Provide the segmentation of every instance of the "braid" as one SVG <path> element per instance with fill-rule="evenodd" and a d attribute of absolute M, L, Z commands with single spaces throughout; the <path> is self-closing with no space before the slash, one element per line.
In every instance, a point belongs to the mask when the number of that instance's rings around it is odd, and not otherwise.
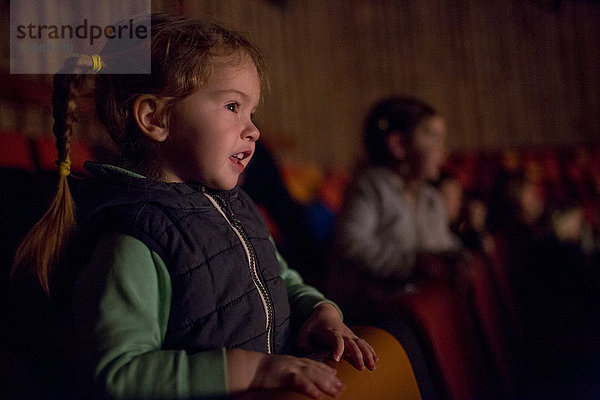
<path fill-rule="evenodd" d="M 56 74 L 54 78 L 53 109 L 54 122 L 53 131 L 56 138 L 56 144 L 58 152 L 59 176 L 57 192 L 48 210 L 25 237 L 17 250 L 11 274 L 13 278 L 18 272 L 22 272 L 31 277 L 35 277 L 47 295 L 50 296 L 50 283 L 53 270 L 67 245 L 70 237 L 75 228 L 75 206 L 70 192 L 67 178 L 70 164 L 70 141 L 75 108 L 74 93 L 83 75 L 65 74 Z"/>
<path fill-rule="evenodd" d="M 70 148 L 69 141 L 72 131 L 74 103 L 72 93 L 72 87 L 78 75 L 61 75 L 57 74 L 54 78 L 54 82 L 53 105 L 54 103 L 53 115 L 54 119 L 53 132 L 56 138 L 56 145 L 58 152 L 58 162 L 65 161 L 69 154 Z"/>

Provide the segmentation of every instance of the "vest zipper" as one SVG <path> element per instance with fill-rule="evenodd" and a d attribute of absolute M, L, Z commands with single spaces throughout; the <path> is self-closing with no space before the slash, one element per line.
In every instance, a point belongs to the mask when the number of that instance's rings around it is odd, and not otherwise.
<path fill-rule="evenodd" d="M 268 355 L 273 353 L 273 341 L 274 309 L 270 295 L 265 284 L 261 279 L 258 270 L 255 251 L 244 229 L 242 224 L 229 207 L 225 199 L 216 194 L 209 194 L 203 186 L 201 190 L 217 210 L 225 219 L 238 237 L 243 247 L 247 257 L 248 264 L 252 279 L 261 299 L 266 318 L 266 347 Z"/>

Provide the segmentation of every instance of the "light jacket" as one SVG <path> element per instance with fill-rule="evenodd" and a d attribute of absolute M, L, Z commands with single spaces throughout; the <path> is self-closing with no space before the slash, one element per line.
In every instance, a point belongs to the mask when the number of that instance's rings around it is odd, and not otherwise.
<path fill-rule="evenodd" d="M 388 168 L 379 166 L 366 169 L 350 184 L 345 197 L 345 202 L 339 215 L 336 233 L 336 255 L 340 265 L 357 269 L 384 279 L 391 277 L 403 279 L 410 276 L 415 266 L 416 255 L 421 252 L 438 252 L 456 250 L 459 246 L 457 239 L 450 231 L 448 219 L 442 198 L 438 191 L 430 184 L 424 183 L 419 187 L 414 206 L 410 205 L 405 193 L 405 183 L 399 175 Z"/>

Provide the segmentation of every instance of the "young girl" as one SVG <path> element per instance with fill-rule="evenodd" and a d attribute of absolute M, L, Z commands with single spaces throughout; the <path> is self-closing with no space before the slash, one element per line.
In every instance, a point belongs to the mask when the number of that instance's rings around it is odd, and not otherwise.
<path fill-rule="evenodd" d="M 342 306 L 348 320 L 358 324 L 374 325 L 389 331 L 402 343 L 411 361 L 423 398 L 438 398 L 439 389 L 434 387 L 420 344 L 401 312 L 403 297 L 414 289 L 413 278 L 422 274 L 443 275 L 447 273 L 444 262 L 447 253 L 456 249 L 458 242 L 451 233 L 443 199 L 429 181 L 437 179 L 445 154 L 446 127 L 443 118 L 429 106 L 416 98 L 392 97 L 381 101 L 374 106 L 367 117 L 364 140 L 368 158 L 366 165 L 358 172 L 346 190 L 344 203 L 337 219 L 332 265 L 326 281 L 331 297 Z M 425 272 L 419 268 L 430 269 Z"/>
<path fill-rule="evenodd" d="M 418 268 L 421 259 L 429 254 L 457 249 L 458 242 L 450 232 L 448 219 L 443 200 L 439 193 L 429 182 L 438 178 L 445 154 L 446 127 L 443 118 L 429 106 L 417 99 L 398 97 L 381 101 L 372 110 L 367 120 L 365 142 L 370 164 L 355 179 L 348 190 L 345 203 L 339 217 L 339 225 L 336 238 L 346 265 L 365 271 L 380 279 L 401 282 L 412 277 Z"/>
<path fill-rule="evenodd" d="M 82 73 L 55 75 L 54 111 L 60 173 L 59 192 L 50 210 L 23 241 L 17 254 L 13 275 L 34 275 L 48 294 L 57 295 L 73 275 L 72 310 L 79 346 L 80 370 L 85 387 L 115 398 L 185 398 L 238 393 L 257 388 L 291 388 L 315 398 L 325 395 L 337 396 L 344 387 L 331 368 L 322 363 L 286 355 L 294 345 L 309 351 L 315 346 L 327 346 L 336 360 L 345 355 L 360 369 L 374 369 L 378 359 L 372 347 L 345 326 L 336 307 L 313 288 L 305 285 L 297 273 L 287 267 L 276 251 L 258 211 L 248 196 L 236 186 L 238 178 L 249 162 L 260 134 L 251 118 L 259 104 L 264 64 L 257 49 L 241 35 L 210 23 L 163 15 L 151 16 L 151 74 L 98 74 L 95 78 L 96 114 L 121 152 L 124 166 L 86 163 L 92 177 L 78 184 L 76 225 L 66 177 L 69 172 L 69 141 L 76 109 L 75 94 L 84 92 L 92 69 L 120 67 L 111 52 L 88 58 L 87 71 L 80 58 L 74 63 Z M 288 339 L 295 326 L 298 330 L 296 343 Z"/>

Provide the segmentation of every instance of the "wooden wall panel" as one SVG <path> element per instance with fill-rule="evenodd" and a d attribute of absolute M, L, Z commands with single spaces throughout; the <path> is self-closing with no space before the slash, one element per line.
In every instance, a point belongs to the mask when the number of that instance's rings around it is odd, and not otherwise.
<path fill-rule="evenodd" d="M 284 161 L 314 162 L 324 167 L 349 167 L 362 151 L 362 126 L 365 113 L 376 100 L 396 93 L 417 96 L 429 102 L 446 117 L 450 130 L 449 144 L 452 149 L 493 149 L 511 146 L 542 146 L 600 141 L 600 2 L 593 0 L 430 0 L 426 1 L 406 0 L 153 0 L 153 7 L 216 20 L 231 28 L 249 32 L 268 57 L 271 89 L 257 115 L 265 141 L 271 144 L 277 156 Z M 14 120 L 4 97 L 1 93 L 0 124 L 4 128 Z M 1 44 L 4 53 L 8 44 L 6 37 Z"/>
<path fill-rule="evenodd" d="M 382 0 L 285 1 L 281 6 L 262 0 L 218 2 L 179 0 L 189 15 L 217 18 L 229 26 L 253 32 L 256 40 L 270 58 L 272 91 L 267 96 L 260 118 L 264 140 L 271 142 L 280 157 L 297 161 L 314 161 L 325 167 L 348 167 L 362 151 L 361 140 L 363 118 L 370 105 L 378 99 L 397 93 L 418 96 L 431 103 L 446 116 L 450 129 L 449 144 L 453 150 L 479 148 L 490 149 L 514 146 L 543 146 L 564 143 L 581 143 L 600 140 L 600 23 L 600 6 L 599 2 L 529 0 L 471 1 L 430 0 L 426 2 Z M 174 2 L 156 1 L 157 8 Z"/>

